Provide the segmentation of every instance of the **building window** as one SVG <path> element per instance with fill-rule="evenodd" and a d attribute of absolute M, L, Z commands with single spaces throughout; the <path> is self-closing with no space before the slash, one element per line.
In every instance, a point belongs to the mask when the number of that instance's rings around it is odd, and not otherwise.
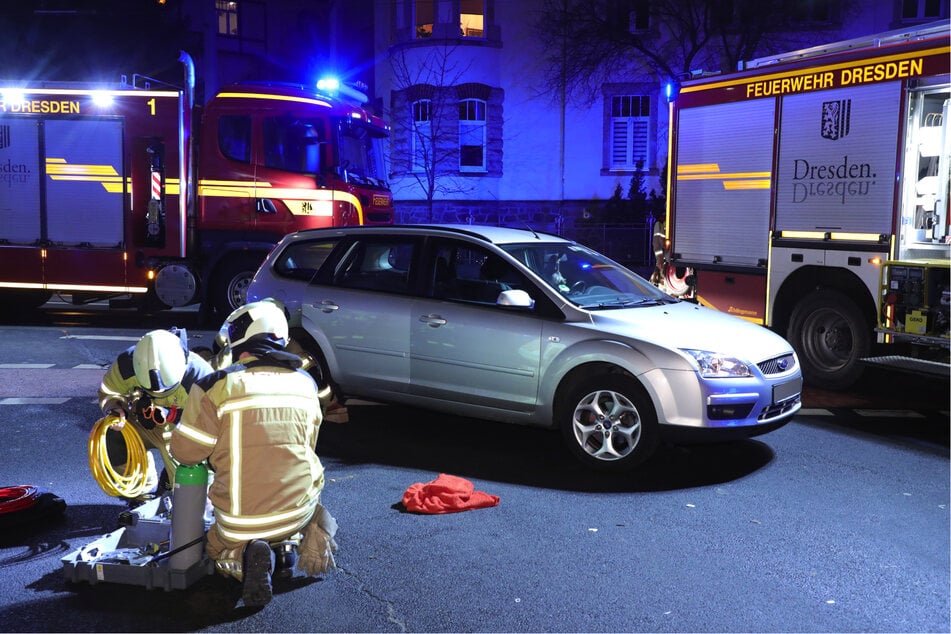
<path fill-rule="evenodd" d="M 434 23 L 434 0 L 413 0 L 414 12 L 415 38 L 428 38 L 432 36 Z"/>
<path fill-rule="evenodd" d="M 464 99 L 459 102 L 459 135 L 460 157 L 460 171 L 467 172 L 486 172 L 486 102 L 479 99 Z"/>
<path fill-rule="evenodd" d="M 650 96 L 638 95 L 618 95 L 611 97 L 611 109 L 609 129 L 610 141 L 610 170 L 635 170 L 649 164 L 651 101 Z"/>
<path fill-rule="evenodd" d="M 937 19 L 947 17 L 947 2 L 944 0 L 901 0 L 901 17 L 903 21 L 914 21 L 932 19 Z"/>
<path fill-rule="evenodd" d="M 650 28 L 650 8 L 648 0 L 639 0 L 633 3 L 633 8 L 628 14 L 630 32 L 637 34 L 647 32 Z"/>
<path fill-rule="evenodd" d="M 485 5 L 484 0 L 461 0 L 460 5 L 460 27 L 461 35 L 465 37 L 475 37 L 480 38 L 484 37 L 485 19 Z"/>
<path fill-rule="evenodd" d="M 238 2 L 231 0 L 216 0 L 217 13 L 218 19 L 218 33 L 222 35 L 238 36 Z"/>
<path fill-rule="evenodd" d="M 833 0 L 797 0 L 790 5 L 791 18 L 793 23 L 798 26 L 824 24 L 829 24 L 833 22 L 835 18 L 835 9 Z"/>
<path fill-rule="evenodd" d="M 423 99 L 412 102 L 413 125 L 411 132 L 411 152 L 412 162 L 411 169 L 415 172 L 421 172 L 426 170 L 427 166 L 431 165 L 432 153 L 432 101 L 428 99 Z"/>

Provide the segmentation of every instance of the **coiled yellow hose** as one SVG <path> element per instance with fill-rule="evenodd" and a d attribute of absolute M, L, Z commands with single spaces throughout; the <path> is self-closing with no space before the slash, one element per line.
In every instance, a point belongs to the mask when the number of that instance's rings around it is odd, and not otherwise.
<path fill-rule="evenodd" d="M 113 415 L 107 415 L 95 423 L 89 438 L 88 449 L 90 469 L 94 478 L 102 490 L 109 496 L 135 498 L 147 492 L 149 469 L 148 453 L 139 434 L 130 422 L 126 421 L 120 431 L 125 442 L 127 451 L 127 458 L 125 466 L 121 475 L 113 466 L 108 456 L 106 441 L 106 434 L 111 426 L 120 422 L 120 417 Z"/>

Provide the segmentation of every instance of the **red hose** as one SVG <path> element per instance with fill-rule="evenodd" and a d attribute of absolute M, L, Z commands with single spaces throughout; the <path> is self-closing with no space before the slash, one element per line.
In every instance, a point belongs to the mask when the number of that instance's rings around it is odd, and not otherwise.
<path fill-rule="evenodd" d="M 0 487 L 0 514 L 18 512 L 29 508 L 35 505 L 41 493 L 37 487 L 29 485 L 24 486 Z"/>

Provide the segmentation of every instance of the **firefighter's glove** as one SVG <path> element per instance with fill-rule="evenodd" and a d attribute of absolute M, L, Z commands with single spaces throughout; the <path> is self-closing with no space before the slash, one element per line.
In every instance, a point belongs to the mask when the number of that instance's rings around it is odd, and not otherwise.
<path fill-rule="evenodd" d="M 309 576 L 315 576 L 325 573 L 331 568 L 336 567 L 333 553 L 338 549 L 334 537 L 338 527 L 335 520 L 323 506 L 318 504 L 314 515 L 303 531 L 303 535 L 298 551 L 297 571 Z"/>
<path fill-rule="evenodd" d="M 142 396 L 135 401 L 134 406 L 134 410 L 136 419 L 145 429 L 150 430 L 154 428 L 158 425 L 164 425 L 168 415 L 168 409 L 154 404 L 150 398 L 146 396 Z"/>

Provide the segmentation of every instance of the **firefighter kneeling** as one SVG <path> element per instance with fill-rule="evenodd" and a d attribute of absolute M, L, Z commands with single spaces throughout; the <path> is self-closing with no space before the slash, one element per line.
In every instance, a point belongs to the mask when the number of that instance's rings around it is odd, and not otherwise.
<path fill-rule="evenodd" d="M 317 387 L 312 377 L 300 368 L 301 359 L 285 350 L 289 328 L 283 312 L 269 301 L 250 303 L 230 319 L 229 337 L 234 363 L 198 381 L 191 389 L 182 418 L 171 438 L 171 454 L 182 464 L 194 465 L 207 460 L 216 475 L 208 495 L 215 508 L 215 522 L 207 533 L 207 551 L 219 572 L 243 582 L 243 600 L 246 606 L 264 606 L 272 597 L 272 574 L 292 574 L 293 567 L 307 575 L 319 575 L 334 566 L 336 522 L 319 503 L 324 481 L 323 467 L 314 450 L 322 418 Z"/>

